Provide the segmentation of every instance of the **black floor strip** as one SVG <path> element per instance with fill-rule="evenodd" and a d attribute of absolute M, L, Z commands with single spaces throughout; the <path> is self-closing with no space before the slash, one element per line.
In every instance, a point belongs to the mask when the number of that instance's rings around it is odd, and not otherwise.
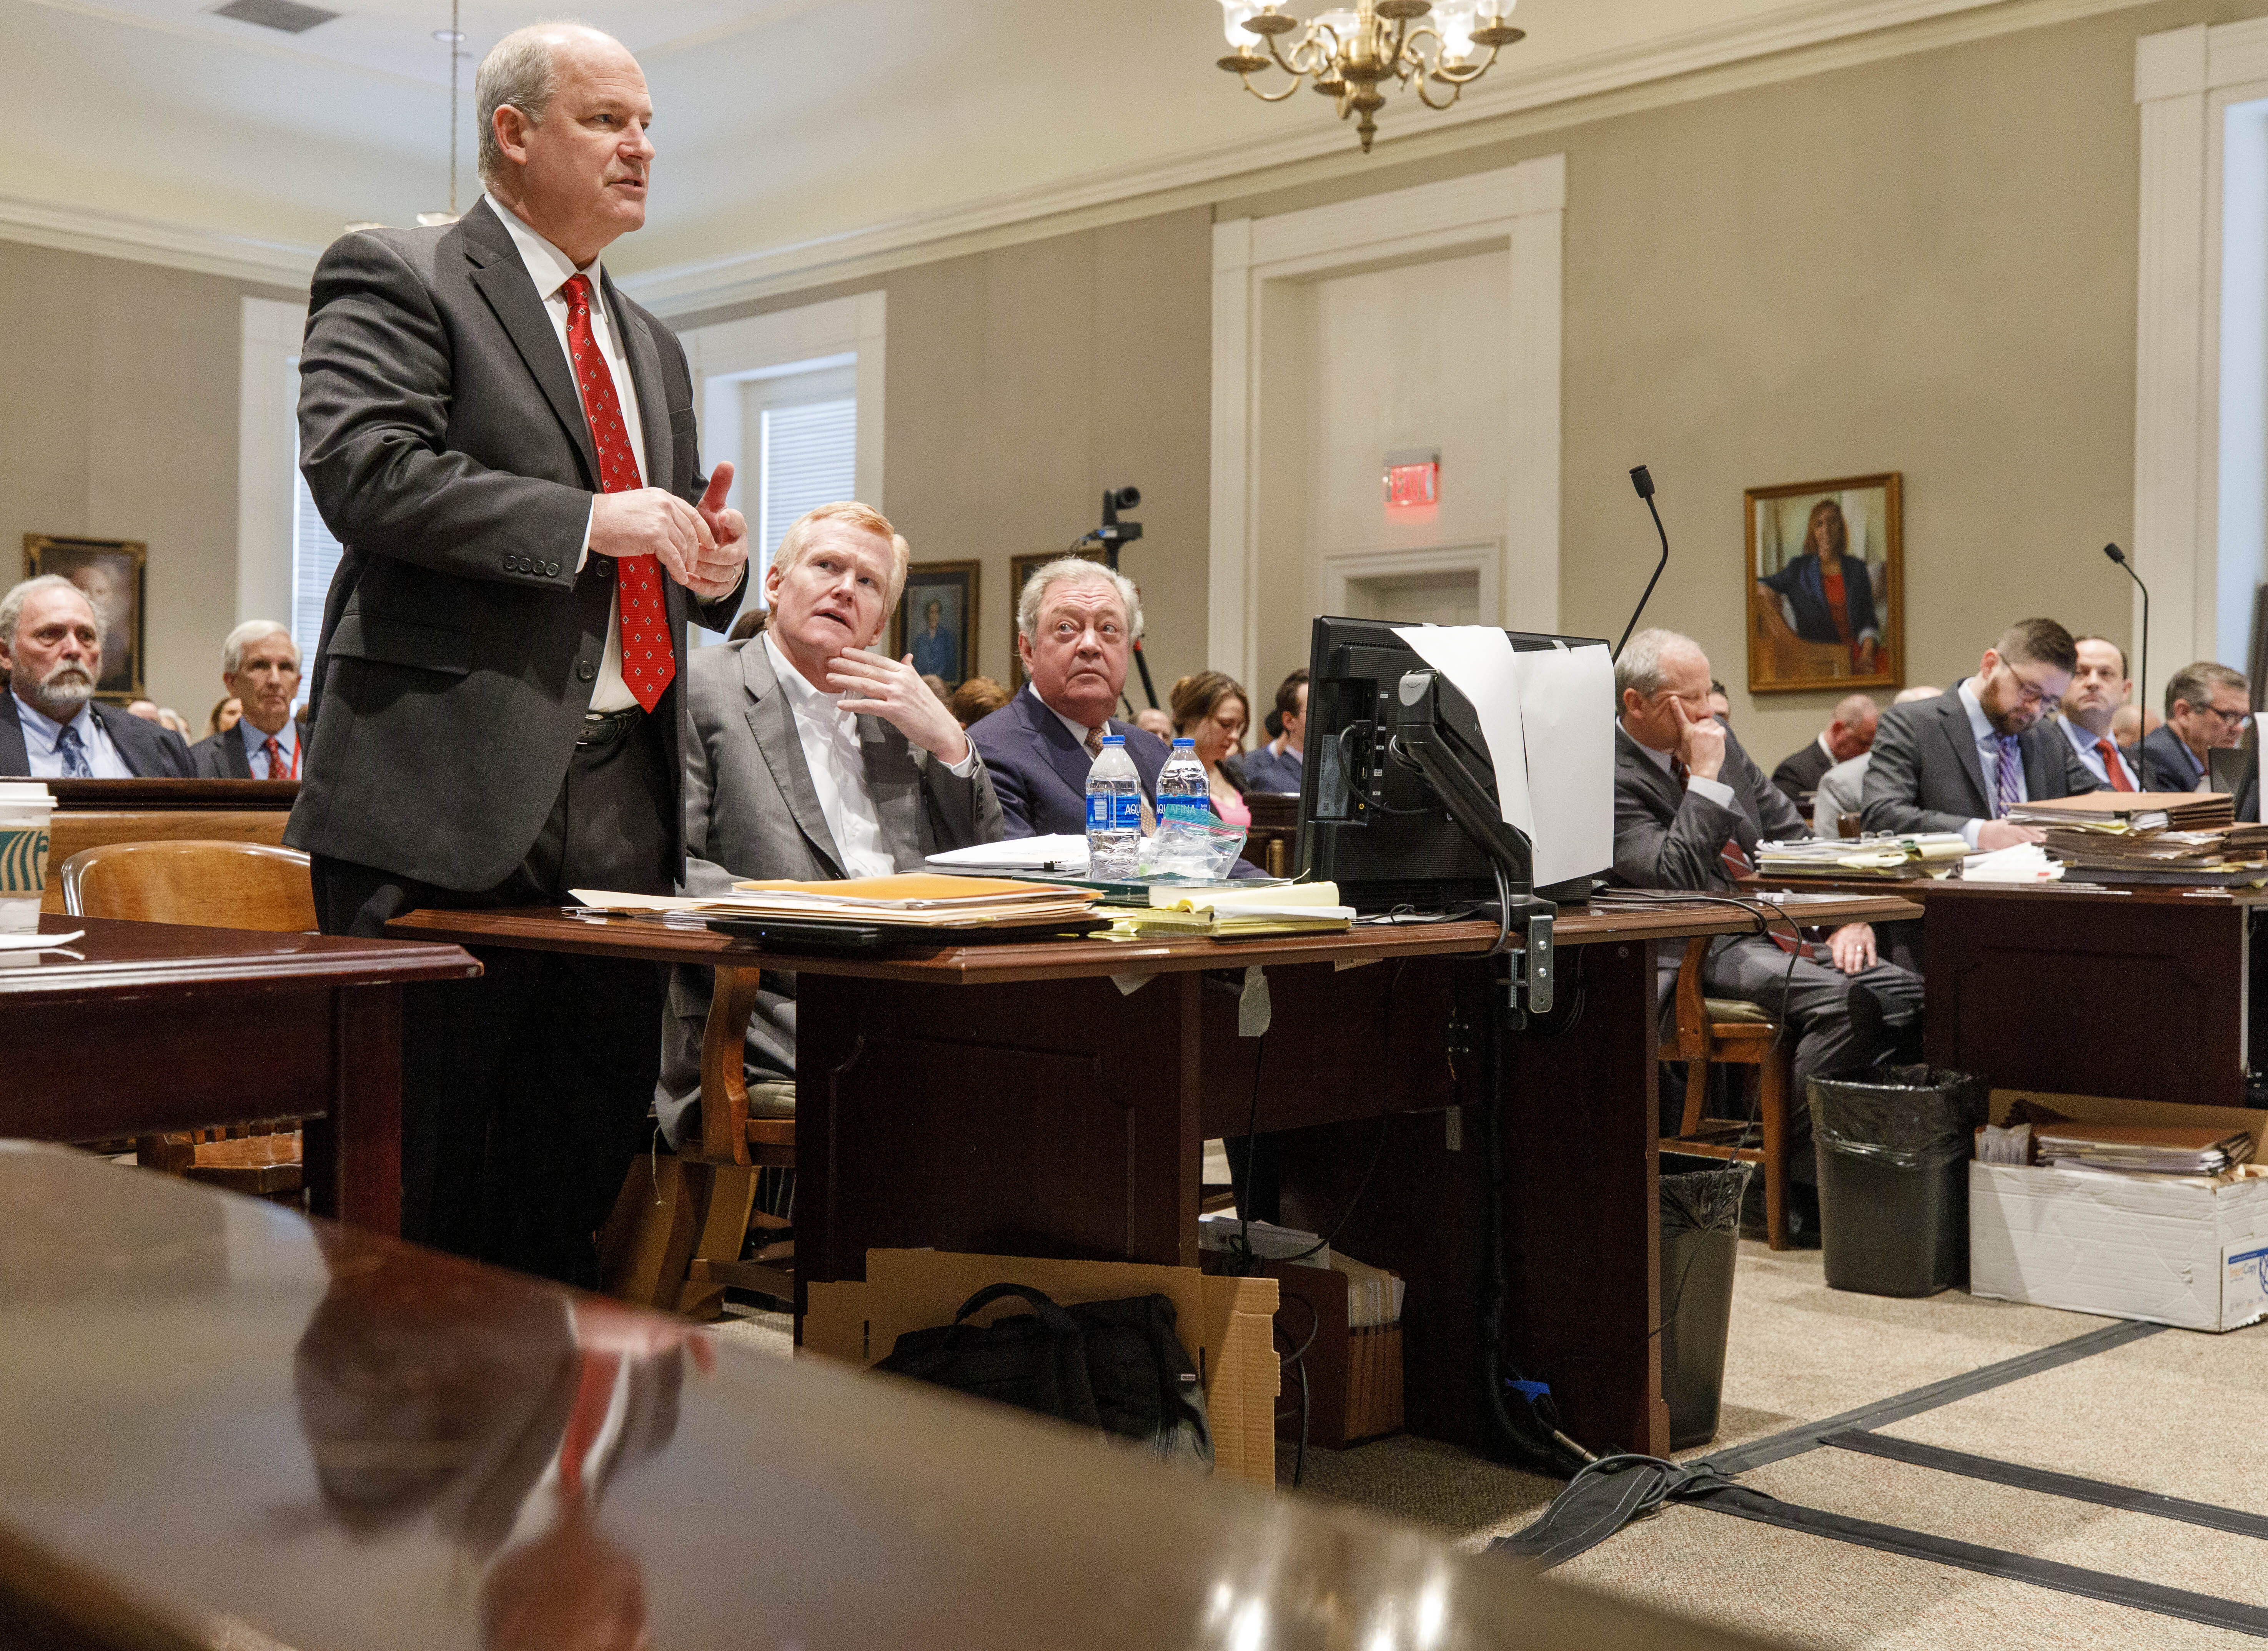
<path fill-rule="evenodd" d="M 1885 1425 L 2157 1334 L 2166 1327 L 2155 1324 L 2127 1322 L 2110 1325 L 2061 1342 L 1749 1443 L 1716 1453 L 1702 1460 L 1727 1475 L 1735 1475 L 1819 1448 L 1830 1435 Z"/>
<path fill-rule="evenodd" d="M 2268 1609 L 1850 1517 L 1782 1501 L 1744 1486 L 1727 1486 L 1692 1499 L 1692 1504 L 1781 1528 L 2065 1592 L 2268 1639 Z"/>
<path fill-rule="evenodd" d="M 2268 1539 L 2268 1517 L 2110 1483 L 1988 1458 L 1926 1444 L 1857 1430 L 1829 1435 L 1821 1442 L 1830 1447 L 2125 1511 L 2138 1512 L 2257 1538 Z"/>

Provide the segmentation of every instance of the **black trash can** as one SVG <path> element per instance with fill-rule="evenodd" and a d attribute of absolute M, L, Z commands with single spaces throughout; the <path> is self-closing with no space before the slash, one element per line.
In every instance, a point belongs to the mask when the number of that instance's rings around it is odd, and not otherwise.
<path fill-rule="evenodd" d="M 1742 1201 L 1751 1168 L 1744 1163 L 1721 1168 L 1660 1177 L 1660 1280 L 1662 1386 L 1673 1450 L 1698 1446 L 1714 1438 L 1718 1428 Z"/>
<path fill-rule="evenodd" d="M 1966 1284 L 1968 1259 L 1967 1163 L 1973 1153 L 1973 1130 L 1986 1119 L 1987 1089 L 1983 1079 L 1948 1070 L 1914 1066 L 1813 1077 L 1808 1088 L 1816 1161 L 1825 1279 L 1832 1288 L 1889 1296 L 1918 1297 Z"/>

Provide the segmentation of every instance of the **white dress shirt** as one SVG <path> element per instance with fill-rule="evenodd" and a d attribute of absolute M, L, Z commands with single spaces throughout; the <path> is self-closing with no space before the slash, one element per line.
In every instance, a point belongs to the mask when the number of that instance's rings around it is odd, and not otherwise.
<path fill-rule="evenodd" d="M 842 693 L 825 692 L 805 679 L 768 632 L 759 636 L 786 696 L 816 796 L 845 877 L 889 876 L 898 870 L 887 845 L 865 778 L 856 715 L 841 708 Z M 978 758 L 972 741 L 960 763 L 948 766 L 946 771 L 960 779 L 973 774 Z"/>
<path fill-rule="evenodd" d="M 641 411 L 624 353 L 615 337 L 602 290 L 600 260 L 578 267 L 501 202 L 485 195 L 510 233 L 550 319 L 571 376 L 579 385 L 579 376 L 574 373 L 567 334 L 569 306 L 562 289 L 578 272 L 588 275 L 593 297 L 590 308 L 593 336 L 613 379 L 630 451 L 642 483 L 645 478 Z M 595 712 L 620 711 L 637 703 L 622 675 L 618 590 L 610 597 L 608 635 L 589 708 Z M 587 517 L 585 532 L 577 564 L 578 572 L 589 556 L 590 525 Z"/>
<path fill-rule="evenodd" d="M 16 708 L 26 746 L 30 778 L 64 778 L 64 759 L 56 744 L 65 726 L 75 728 L 94 779 L 125 779 L 136 778 L 105 729 L 88 707 L 83 707 L 68 724 L 55 723 L 17 695 Z"/>
<path fill-rule="evenodd" d="M 240 718 L 234 730 L 240 738 L 254 780 L 288 780 L 297 778 L 298 733 L 296 719 L 287 718 L 280 730 L 273 736 L 282 752 L 281 764 L 272 769 L 263 747 L 270 737 L 244 718 Z"/>
<path fill-rule="evenodd" d="M 2069 717 L 2059 714 L 2057 720 L 2079 758 L 2099 784 L 2107 789 L 2113 789 L 2110 772 L 2098 749 L 2097 741 L 2110 736 L 2097 736 L 2072 722 Z M 2119 753 L 2120 768 L 2136 791 L 2142 789 L 2133 767 Z M 2117 749 L 2113 739 L 2113 752 Z"/>
<path fill-rule="evenodd" d="M 1984 713 L 1976 689 L 1976 679 L 1963 679 L 1957 691 L 1969 719 L 1982 766 L 1987 799 L 1998 799 L 1999 733 Z M 1983 826 L 1989 817 L 1967 820 L 1960 830 L 1970 849 L 1976 850 Z M 2028 784 L 2020 768 L 2015 781 L 2019 801 L 2029 801 Z"/>

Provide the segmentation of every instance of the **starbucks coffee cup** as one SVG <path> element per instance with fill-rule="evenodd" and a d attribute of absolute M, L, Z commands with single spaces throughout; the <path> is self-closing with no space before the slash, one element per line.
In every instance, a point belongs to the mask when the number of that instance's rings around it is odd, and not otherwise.
<path fill-rule="evenodd" d="M 37 930 L 46 885 L 55 799 L 43 783 L 0 781 L 0 933 L 26 933 Z"/>

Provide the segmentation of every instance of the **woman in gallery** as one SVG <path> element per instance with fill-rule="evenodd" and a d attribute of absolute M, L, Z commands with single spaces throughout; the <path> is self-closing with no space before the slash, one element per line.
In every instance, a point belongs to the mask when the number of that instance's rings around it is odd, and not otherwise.
<path fill-rule="evenodd" d="M 1169 695 L 1174 733 L 1193 741 L 1196 754 L 1205 771 L 1212 803 L 1225 822 L 1233 826 L 1248 827 L 1252 820 L 1240 788 L 1229 773 L 1241 747 L 1248 716 L 1248 702 L 1241 686 L 1223 672 L 1210 670 L 1177 679 Z"/>
<path fill-rule="evenodd" d="M 1845 515 L 1835 499 L 1820 499 L 1810 512 L 1802 551 L 1778 571 L 1759 580 L 1759 589 L 1767 602 L 1784 598 L 1792 611 L 1793 629 L 1805 641 L 1847 647 L 1854 673 L 1867 674 L 1875 671 L 1880 632 L 1869 568 L 1863 560 L 1848 555 L 1848 532 Z"/>

